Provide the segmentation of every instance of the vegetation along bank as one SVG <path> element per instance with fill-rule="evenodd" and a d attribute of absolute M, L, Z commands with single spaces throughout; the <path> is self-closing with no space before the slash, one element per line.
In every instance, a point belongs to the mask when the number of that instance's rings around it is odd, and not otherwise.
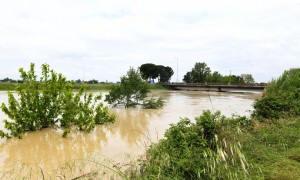
<path fill-rule="evenodd" d="M 285 72 L 277 79 L 270 82 L 262 97 L 254 103 L 254 111 L 251 118 L 236 116 L 229 118 L 222 116 L 220 112 L 216 112 L 204 111 L 202 115 L 195 118 L 195 123 L 186 118 L 181 119 L 179 123 L 171 125 L 165 134 L 165 138 L 156 143 L 151 145 L 148 149 L 145 157 L 140 160 L 140 165 L 133 171 L 128 176 L 133 179 L 244 179 L 300 179 L 300 132 L 300 69 L 292 69 Z"/>
<path fill-rule="evenodd" d="M 300 69 L 292 69 L 284 72 L 278 79 L 271 81 L 265 90 L 263 96 L 254 103 L 254 110 L 250 118 L 242 116 L 225 117 L 219 112 L 205 111 L 193 121 L 184 117 L 177 123 L 172 125 L 165 133 L 164 138 L 157 143 L 152 143 L 148 148 L 145 155 L 135 162 L 129 170 L 119 171 L 119 167 L 107 168 L 119 174 L 120 178 L 129 179 L 299 179 L 300 173 Z M 2 132 L 2 136 L 18 136 L 23 133 L 22 128 L 28 130 L 50 126 L 56 123 L 51 120 L 56 118 L 43 118 L 45 114 L 33 114 L 39 121 L 31 123 L 23 123 L 19 117 L 28 117 L 22 112 L 29 112 L 32 107 L 38 108 L 34 103 L 39 93 L 44 93 L 42 103 L 46 109 L 52 109 L 50 116 L 55 117 L 57 111 L 67 118 L 59 123 L 69 127 L 75 127 L 81 130 L 91 130 L 97 122 L 104 123 L 112 123 L 115 118 L 106 111 L 104 106 L 94 106 L 94 111 L 90 108 L 94 98 L 98 101 L 99 97 L 93 97 L 81 90 L 79 94 L 83 96 L 84 102 L 77 101 L 81 98 L 73 95 L 71 85 L 60 86 L 61 83 L 49 83 L 53 82 L 65 82 L 65 78 L 51 71 L 46 64 L 44 68 L 43 84 L 38 91 L 35 76 L 32 69 L 27 72 L 20 70 L 26 86 L 21 89 L 17 88 L 19 94 L 24 97 L 20 104 L 32 104 L 29 110 L 26 105 L 21 109 L 16 108 L 16 100 L 10 96 L 9 105 L 2 105 L 2 110 L 17 120 L 13 123 L 8 122 L 5 126 L 13 133 L 7 134 Z M 82 105 L 72 109 L 79 113 L 77 121 L 71 120 L 73 112 L 57 110 L 57 103 L 61 103 L 65 106 L 70 105 L 74 106 L 74 101 Z M 54 88 L 58 92 L 62 92 L 63 96 L 56 98 L 60 101 L 47 104 L 49 98 L 55 95 L 48 91 L 46 87 Z M 134 69 L 130 69 L 122 79 L 126 82 L 130 82 L 127 78 L 136 75 Z M 90 178 L 102 177 L 100 173 L 94 171 L 83 176 Z M 119 100 L 113 93 L 106 97 L 115 103 L 122 102 L 124 99 Z M 88 126 L 82 123 L 83 118 L 95 123 Z M 135 101 L 124 101 L 129 106 L 136 105 Z M 125 90 L 118 89 L 127 85 L 115 87 L 117 92 Z M 33 93 L 30 99 L 25 95 L 32 91 Z"/>

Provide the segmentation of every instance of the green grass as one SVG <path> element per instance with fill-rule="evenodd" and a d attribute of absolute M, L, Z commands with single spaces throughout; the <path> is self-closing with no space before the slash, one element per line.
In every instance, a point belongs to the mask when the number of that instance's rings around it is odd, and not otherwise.
<path fill-rule="evenodd" d="M 114 84 L 85 84 L 87 88 L 88 91 L 109 91 Z M 12 91 L 16 90 L 16 87 L 17 83 L 1 82 L 0 83 L 0 91 Z M 150 90 L 165 90 L 165 89 L 162 85 L 158 84 L 150 84 Z M 74 89 L 76 91 L 80 89 L 80 86 L 83 84 L 75 84 Z"/>
<path fill-rule="evenodd" d="M 289 119 L 281 119 L 276 122 L 262 123 L 257 123 L 255 128 L 252 130 L 239 136 L 238 139 L 241 143 L 243 147 L 243 151 L 249 163 L 254 167 L 250 169 L 251 175 L 254 179 L 264 178 L 265 179 L 299 179 L 300 177 L 300 118 L 291 118 Z"/>
<path fill-rule="evenodd" d="M 246 119 L 240 118 L 236 119 L 232 118 L 232 121 L 223 121 L 221 129 L 217 130 L 220 140 L 225 137 L 227 146 L 241 143 L 240 151 L 233 156 L 241 154 L 245 156 L 247 175 L 243 175 L 241 167 L 235 163 L 231 164 L 229 163 L 225 164 L 228 168 L 222 170 L 224 164 L 213 163 L 216 167 L 208 175 L 214 177 L 218 171 L 216 178 L 223 177 L 222 179 L 258 179 L 281 180 L 295 180 L 300 179 L 300 118 L 292 118 L 261 122 L 250 118 L 251 123 L 247 121 L 248 124 L 244 124 Z M 181 131 L 174 133 L 175 138 L 167 136 L 157 144 L 153 144 L 147 151 L 146 155 L 146 159 L 142 161 L 142 171 L 132 173 L 131 179 L 145 179 L 149 178 L 176 179 L 184 179 L 185 176 L 181 174 L 186 170 L 177 168 L 178 164 L 183 162 L 191 165 L 183 167 L 190 167 L 193 171 L 197 168 L 201 167 L 207 170 L 207 167 L 203 166 L 203 162 L 210 163 L 210 159 L 200 157 L 203 161 L 195 161 L 196 156 L 187 159 L 184 155 L 189 154 L 189 150 L 194 148 L 195 143 L 187 148 L 185 148 L 186 143 L 193 142 L 198 138 L 189 138 L 193 130 L 184 131 L 185 128 L 191 127 L 178 125 L 172 127 Z M 179 135 L 182 142 L 169 149 L 164 147 L 179 142 L 176 139 Z M 171 158 L 176 158 L 175 163 L 170 163 Z M 223 148 L 223 152 L 229 153 L 228 148 Z M 237 176 L 228 177 L 229 172 Z M 173 151 L 178 151 L 182 152 L 174 155 Z"/>
<path fill-rule="evenodd" d="M 0 91 L 14 91 L 16 87 L 17 83 L 2 82 L 0 82 Z"/>
<path fill-rule="evenodd" d="M 109 91 L 113 85 L 114 84 L 84 84 L 85 87 L 86 85 L 86 90 L 89 91 Z M 82 85 L 83 84 L 76 84 L 75 83 L 74 90 L 79 90 Z"/>

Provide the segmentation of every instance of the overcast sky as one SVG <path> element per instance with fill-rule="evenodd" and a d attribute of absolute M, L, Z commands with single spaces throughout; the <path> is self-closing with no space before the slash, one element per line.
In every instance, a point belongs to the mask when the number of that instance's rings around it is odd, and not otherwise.
<path fill-rule="evenodd" d="M 136 68 L 145 63 L 152 63 L 172 67 L 174 71 L 172 82 L 177 80 L 182 81 L 183 75 L 193 67 L 196 62 L 206 62 L 212 71 L 218 71 L 223 75 L 247 73 L 252 74 L 257 82 L 266 82 L 279 76 L 285 69 L 300 67 L 300 0 L 146 0 L 6 0 L 1 0 L 0 5 L 0 79 L 7 77 L 15 79 L 19 78 L 18 68 L 23 67 L 28 69 L 30 62 L 34 62 L 39 70 L 42 63 L 47 63 L 57 72 L 63 73 L 68 79 L 96 79 L 102 81 L 117 81 L 131 66 Z"/>

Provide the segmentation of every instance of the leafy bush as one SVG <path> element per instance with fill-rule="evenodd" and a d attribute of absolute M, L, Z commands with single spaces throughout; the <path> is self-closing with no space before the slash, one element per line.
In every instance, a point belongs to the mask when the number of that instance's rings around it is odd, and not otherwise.
<path fill-rule="evenodd" d="M 279 78 L 271 81 L 266 89 L 264 93 L 266 97 L 267 96 L 275 96 L 282 95 L 300 88 L 300 68 L 294 68 L 296 69 L 292 69 L 285 71 L 284 72 Z"/>
<path fill-rule="evenodd" d="M 248 176 L 248 165 L 244 156 L 241 152 L 241 145 L 233 140 L 226 140 L 221 133 L 224 126 L 234 126 L 230 123 L 227 123 L 232 119 L 227 119 L 218 112 L 213 114 L 209 111 L 204 111 L 202 116 L 196 118 L 196 122 L 192 123 L 189 119 L 185 118 L 175 125 L 174 124 L 165 132 L 165 139 L 160 140 L 159 143 L 151 145 L 147 152 L 146 160 L 142 161 L 141 165 L 140 176 L 145 179 L 236 179 Z"/>
<path fill-rule="evenodd" d="M 254 107 L 255 111 L 254 111 L 253 115 L 259 118 L 276 119 L 284 117 L 300 116 L 300 69 L 292 69 L 284 72 L 278 79 L 271 81 L 265 90 L 263 96 L 254 103 Z"/>
<path fill-rule="evenodd" d="M 156 98 L 158 99 L 152 98 L 148 100 L 145 100 L 143 103 L 143 108 L 148 109 L 158 109 L 163 107 L 164 106 L 164 102 L 162 98 Z"/>
<path fill-rule="evenodd" d="M 126 108 L 131 106 L 135 106 L 146 97 L 146 95 L 149 91 L 149 87 L 148 83 L 143 80 L 142 80 L 141 76 L 139 72 L 133 68 L 130 68 L 126 75 L 122 77 L 121 78 L 121 83 L 118 85 L 113 86 L 111 90 L 107 96 L 106 94 L 106 101 L 114 106 L 121 104 L 125 106 Z"/>
<path fill-rule="evenodd" d="M 142 101 L 146 98 L 150 87 L 148 83 L 142 79 L 141 75 L 138 70 L 133 69 L 135 68 L 130 68 L 126 75 L 122 77 L 121 76 L 121 81 L 119 85 L 112 86 L 111 90 L 107 96 L 106 94 L 106 98 L 105 101 L 106 101 L 113 106 L 122 105 L 126 106 L 124 108 L 133 107 L 137 105 L 143 105 L 143 107 L 147 109 L 155 109 L 162 108 L 164 104 L 164 101 L 160 98 L 156 99 L 152 98 L 148 100 Z M 143 101 L 143 104 L 139 102 Z"/>
<path fill-rule="evenodd" d="M 38 82 L 34 69 L 34 64 L 32 63 L 28 72 L 25 72 L 23 68 L 19 70 L 23 82 L 22 86 L 17 86 L 18 99 L 16 99 L 12 93 L 8 91 L 8 105 L 3 103 L 1 106 L 3 112 L 9 116 L 10 120 L 4 120 L 5 128 L 11 132 L 7 133 L 0 131 L 1 137 L 8 137 L 15 136 L 20 137 L 26 131 L 33 131 L 57 125 L 66 129 L 63 135 L 66 136 L 73 126 L 82 131 L 90 131 L 94 128 L 96 124 L 112 123 L 115 119 L 115 115 L 109 115 L 108 109 L 109 108 L 98 102 L 101 100 L 101 94 L 94 97 L 91 93 L 84 93 L 84 86 L 76 95 L 72 91 L 73 85 L 67 82 L 66 78 L 62 74 L 58 74 L 51 70 L 47 64 L 42 64 L 42 74 Z"/>

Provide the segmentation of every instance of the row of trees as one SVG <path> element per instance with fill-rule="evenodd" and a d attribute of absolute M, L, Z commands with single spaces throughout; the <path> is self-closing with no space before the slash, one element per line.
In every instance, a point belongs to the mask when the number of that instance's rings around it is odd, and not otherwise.
<path fill-rule="evenodd" d="M 91 84 L 106 83 L 104 82 L 99 82 L 99 81 L 94 79 L 86 81 L 84 81 L 80 79 L 79 79 L 75 81 L 68 81 L 68 82 L 83 83 Z M 15 80 L 7 77 L 5 78 L 0 80 L 0 82 L 17 83 L 23 83 L 23 80 Z"/>
<path fill-rule="evenodd" d="M 17 80 L 11 79 L 7 77 L 5 78 L 0 80 L 0 82 L 7 82 L 18 83 L 22 83 L 22 80 Z"/>
<path fill-rule="evenodd" d="M 207 82 L 212 83 L 253 83 L 255 82 L 253 76 L 250 74 L 241 74 L 240 76 L 236 75 L 226 75 L 224 76 L 222 75 L 217 71 L 212 72 L 205 62 L 197 62 L 190 72 L 189 70 L 184 76 L 183 81 L 187 83 L 203 83 Z"/>
<path fill-rule="evenodd" d="M 150 63 L 145 63 L 147 64 L 142 64 L 139 68 L 139 70 L 143 79 L 149 81 L 153 80 L 157 78 L 159 82 L 169 82 L 171 78 L 174 73 L 172 68 L 168 66 L 158 65 L 157 65 Z"/>

